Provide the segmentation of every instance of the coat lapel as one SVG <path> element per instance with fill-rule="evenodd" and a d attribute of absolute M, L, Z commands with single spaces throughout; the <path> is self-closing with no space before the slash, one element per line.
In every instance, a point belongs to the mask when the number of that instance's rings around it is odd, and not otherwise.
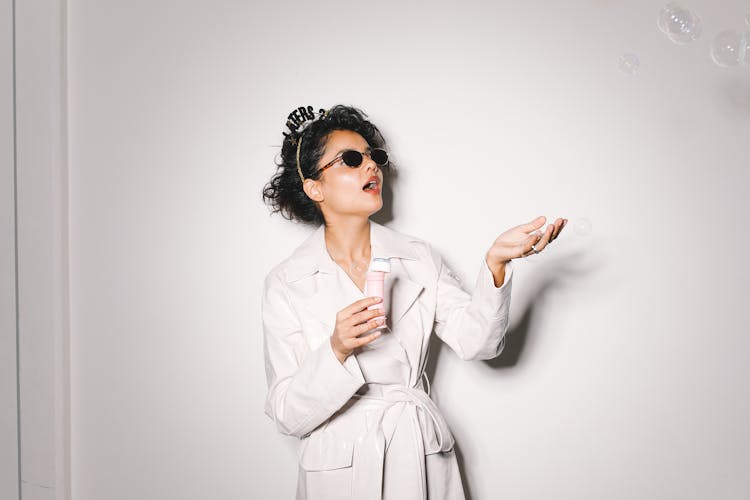
<path fill-rule="evenodd" d="M 336 314 L 343 308 L 364 296 L 331 258 L 326 249 L 324 226 L 319 226 L 294 252 L 287 262 L 285 276 L 290 292 L 305 309 L 307 314 L 326 326 L 327 331 L 332 331 L 335 326 Z M 411 261 L 417 261 L 419 257 L 411 244 L 412 239 L 370 220 L 371 257 L 386 257 L 391 259 L 391 272 L 385 279 L 384 300 L 391 330 L 397 333 L 412 366 L 416 367 L 419 361 L 423 334 L 421 325 L 413 325 L 400 329 L 396 327 L 415 302 L 424 288 L 408 270 Z M 349 279 L 350 283 L 340 281 Z"/>
<path fill-rule="evenodd" d="M 336 271 L 337 264 L 331 259 L 326 249 L 324 235 L 324 226 L 320 226 L 296 249 L 288 260 L 285 270 L 285 278 L 289 286 L 290 292 L 298 300 L 294 301 L 306 309 L 304 314 L 314 318 L 332 331 L 335 325 L 336 313 L 345 306 L 346 301 L 345 290 L 338 286 Z"/>

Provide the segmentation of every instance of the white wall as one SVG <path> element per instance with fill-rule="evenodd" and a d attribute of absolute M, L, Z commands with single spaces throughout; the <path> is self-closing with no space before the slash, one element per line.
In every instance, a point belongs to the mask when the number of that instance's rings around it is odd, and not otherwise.
<path fill-rule="evenodd" d="M 2 2 L 2 21 L 0 105 L 0 154 L 2 158 L 1 190 L 3 194 L 0 215 L 2 267 L 0 301 L 0 401 L 0 498 L 32 500 L 66 500 L 70 498 L 69 393 L 68 332 L 67 165 L 65 58 L 65 3 L 59 0 L 29 0 L 22 2 Z"/>
<path fill-rule="evenodd" d="M 2 190 L 0 210 L 0 394 L 0 498 L 17 498 L 20 490 L 19 479 L 18 391 L 17 363 L 16 308 L 17 303 L 15 230 L 16 226 L 15 207 L 14 150 L 15 136 L 14 132 L 13 93 L 14 70 L 13 59 L 13 0 L 5 0 L 0 3 L 0 76 L 0 169 L 0 186 Z"/>
<path fill-rule="evenodd" d="M 513 328 L 506 353 L 493 362 L 464 363 L 443 348 L 434 367 L 433 393 L 456 435 L 467 489 L 473 500 L 512 499 L 746 499 L 750 494 L 749 333 L 744 306 L 750 275 L 745 259 L 750 113 L 750 69 L 719 69 L 708 57 L 709 42 L 722 28 L 743 28 L 750 6 L 745 0 L 691 0 L 704 22 L 704 36 L 687 46 L 673 45 L 655 26 L 661 3 L 642 0 L 627 2 L 350 2 L 130 1 L 74 0 L 69 3 L 69 56 L 72 487 L 75 500 L 292 498 L 296 479 L 294 440 L 279 435 L 262 410 L 265 391 L 259 297 L 265 273 L 307 236 L 307 231 L 267 212 L 259 193 L 272 174 L 287 112 L 299 105 L 356 104 L 384 130 L 401 171 L 388 225 L 432 241 L 467 284 L 472 284 L 481 257 L 498 233 L 541 214 L 591 220 L 592 234 L 579 237 L 571 228 L 535 262 L 517 262 L 512 305 Z M 618 71 L 618 58 L 627 51 L 640 56 L 640 72 L 633 76 Z"/>

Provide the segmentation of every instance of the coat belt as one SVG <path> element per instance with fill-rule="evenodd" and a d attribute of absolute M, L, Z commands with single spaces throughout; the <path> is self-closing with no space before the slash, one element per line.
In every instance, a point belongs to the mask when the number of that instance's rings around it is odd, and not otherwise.
<path fill-rule="evenodd" d="M 376 411 L 366 434 L 358 438 L 355 445 L 352 465 L 353 469 L 352 499 L 361 500 L 381 500 L 385 453 L 390 443 L 396 428 L 405 414 L 411 421 L 417 452 L 416 466 L 422 499 L 427 499 L 424 455 L 450 451 L 454 445 L 454 439 L 443 416 L 435 404 L 423 389 L 421 379 L 416 387 L 393 384 L 378 384 L 368 383 L 366 392 L 354 394 L 355 398 L 380 400 L 384 405 Z M 432 441 L 420 424 L 417 408 L 421 408 L 431 420 L 437 437 L 437 444 L 425 447 L 427 443 Z M 400 406 L 402 412 L 396 424 L 386 437 L 382 424 L 386 413 Z"/>

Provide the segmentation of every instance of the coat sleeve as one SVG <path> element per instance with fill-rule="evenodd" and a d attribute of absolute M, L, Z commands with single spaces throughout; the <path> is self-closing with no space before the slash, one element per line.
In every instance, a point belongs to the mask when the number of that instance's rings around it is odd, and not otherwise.
<path fill-rule="evenodd" d="M 336 357 L 329 341 L 324 341 L 318 348 L 311 349 L 303 335 L 298 315 L 291 305 L 283 282 L 277 274 L 268 274 L 265 282 L 262 303 L 265 366 L 268 389 L 265 405 L 265 413 L 274 420 L 279 431 L 284 434 L 302 438 L 309 434 L 342 407 L 365 382 L 355 356 L 351 354 L 342 365 Z"/>
<path fill-rule="evenodd" d="M 462 360 L 479 360 L 492 359 L 501 353 L 505 345 L 505 337 L 508 327 L 513 268 L 512 260 L 506 266 L 504 282 L 499 288 L 495 286 L 492 274 L 483 257 L 473 292 L 470 294 L 463 289 L 457 277 L 444 263 L 441 256 L 436 251 L 431 250 L 433 259 L 438 271 L 435 324 L 434 331 Z"/>

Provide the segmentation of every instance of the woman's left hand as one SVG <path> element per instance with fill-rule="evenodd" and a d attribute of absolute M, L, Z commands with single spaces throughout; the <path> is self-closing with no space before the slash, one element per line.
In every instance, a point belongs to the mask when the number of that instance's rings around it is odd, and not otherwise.
<path fill-rule="evenodd" d="M 540 216 L 529 222 L 512 228 L 499 235 L 487 253 L 486 258 L 488 265 L 492 267 L 504 264 L 515 258 L 524 257 L 543 251 L 550 242 L 557 238 L 567 222 L 567 219 L 557 218 L 554 224 L 549 224 L 543 234 L 537 230 L 545 224 L 546 217 Z"/>

